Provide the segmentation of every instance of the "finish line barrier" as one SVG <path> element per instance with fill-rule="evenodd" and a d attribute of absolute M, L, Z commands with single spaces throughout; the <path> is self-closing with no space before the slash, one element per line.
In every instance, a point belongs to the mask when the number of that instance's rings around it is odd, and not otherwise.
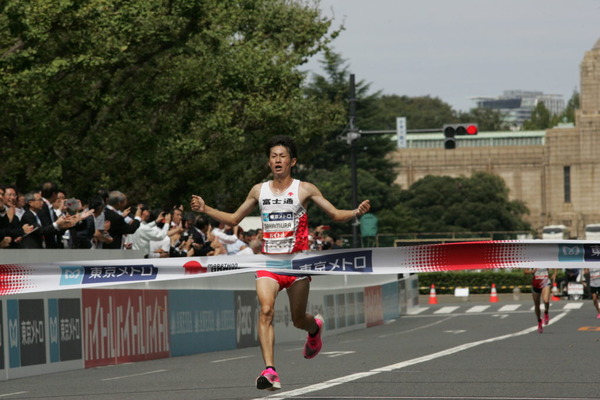
<path fill-rule="evenodd" d="M 259 269 L 328 276 L 314 277 L 308 308 L 310 312 L 325 315 L 326 336 L 377 325 L 400 316 L 412 307 L 418 306 L 418 279 L 416 275 L 398 280 L 398 274 L 433 271 L 494 268 L 594 268 L 600 267 L 600 244 L 587 241 L 499 241 L 384 248 L 336 250 L 281 256 L 223 256 L 171 259 L 124 259 L 16 264 L 0 265 L 0 317 L 1 325 L 0 380 L 67 370 L 258 345 L 256 326 L 258 306 L 251 276 L 241 274 Z M 275 331 L 278 341 L 304 340 L 305 333 L 293 327 L 286 300 L 276 303 Z"/>
<path fill-rule="evenodd" d="M 491 241 L 455 243 L 387 248 L 333 250 L 283 255 L 213 256 L 209 257 L 55 262 L 35 264 L 10 264 L 0 265 L 0 295 L 82 288 L 90 288 L 139 282 L 170 280 L 234 274 L 262 269 L 283 273 L 294 273 L 346 275 L 392 274 L 475 269 L 522 268 L 600 268 L 600 244 L 592 241 L 552 241 L 530 240 L 526 241 Z"/>

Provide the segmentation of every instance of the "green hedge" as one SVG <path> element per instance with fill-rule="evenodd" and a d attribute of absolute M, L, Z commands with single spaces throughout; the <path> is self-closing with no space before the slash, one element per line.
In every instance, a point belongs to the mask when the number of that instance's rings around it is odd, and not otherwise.
<path fill-rule="evenodd" d="M 512 293 L 515 287 L 519 287 L 522 292 L 531 292 L 531 275 L 524 274 L 523 270 L 518 269 L 512 270 L 491 271 L 485 270 L 480 272 L 472 271 L 442 272 L 419 273 L 420 294 L 429 294 L 431 284 L 435 285 L 436 294 L 454 294 L 455 287 L 469 287 L 469 293 L 474 294 L 481 294 L 490 293 L 492 284 L 495 284 L 498 293 Z M 560 271 L 557 277 L 557 281 L 561 276 Z"/>

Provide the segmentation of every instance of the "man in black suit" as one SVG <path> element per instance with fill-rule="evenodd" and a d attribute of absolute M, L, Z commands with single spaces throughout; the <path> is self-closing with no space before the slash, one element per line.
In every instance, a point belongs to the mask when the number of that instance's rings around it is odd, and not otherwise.
<path fill-rule="evenodd" d="M 139 227 L 142 220 L 142 211 L 143 205 L 138 205 L 134 219 L 128 217 L 129 211 L 127 207 L 127 196 L 119 191 L 111 191 L 109 194 L 107 204 L 104 212 L 106 220 L 110 222 L 109 234 L 113 239 L 112 243 L 104 243 L 102 249 L 121 249 L 123 246 L 123 235 L 134 233 Z"/>
<path fill-rule="evenodd" d="M 58 195 L 58 186 L 53 182 L 44 182 L 41 187 L 42 208 L 37 213 L 43 227 L 51 225 L 57 221 L 58 217 L 54 211 L 53 204 L 56 200 Z M 44 234 L 45 248 L 63 248 L 62 241 L 62 236 L 64 232 L 61 229 L 53 233 Z"/>
<path fill-rule="evenodd" d="M 45 225 L 41 222 L 40 215 L 44 204 L 40 192 L 31 192 L 25 195 L 26 209 L 20 220 L 21 226 L 30 225 L 34 227 L 33 231 L 23 237 L 19 244 L 19 248 L 30 249 L 38 249 L 45 248 L 45 243 L 44 238 L 47 236 L 54 236 L 61 230 L 69 228 L 72 224 L 69 217 L 63 216 L 57 218 L 55 222 Z"/>

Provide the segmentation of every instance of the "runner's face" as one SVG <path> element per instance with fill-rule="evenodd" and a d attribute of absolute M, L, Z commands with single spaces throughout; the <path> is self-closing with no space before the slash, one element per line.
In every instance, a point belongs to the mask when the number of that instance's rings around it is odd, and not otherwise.
<path fill-rule="evenodd" d="M 280 176 L 291 175 L 291 169 L 296 163 L 296 159 L 291 157 L 286 147 L 280 145 L 278 146 L 274 146 L 271 150 L 269 160 L 269 166 L 271 170 L 275 176 Z"/>

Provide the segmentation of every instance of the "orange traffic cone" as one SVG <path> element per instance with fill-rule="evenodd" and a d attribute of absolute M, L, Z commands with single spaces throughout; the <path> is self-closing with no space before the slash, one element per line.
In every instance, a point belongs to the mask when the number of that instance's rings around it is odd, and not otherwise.
<path fill-rule="evenodd" d="M 490 302 L 497 302 L 499 301 L 497 293 L 496 286 L 497 285 L 493 284 L 492 285 L 491 289 Z"/>
<path fill-rule="evenodd" d="M 432 284 L 430 290 L 429 304 L 438 304 L 437 296 L 436 293 L 435 286 L 436 285 Z"/>
<path fill-rule="evenodd" d="M 551 288 L 552 295 L 551 299 L 552 301 L 556 301 L 560 300 L 560 297 L 557 296 L 558 290 L 557 283 L 555 282 L 553 282 L 552 289 Z"/>

